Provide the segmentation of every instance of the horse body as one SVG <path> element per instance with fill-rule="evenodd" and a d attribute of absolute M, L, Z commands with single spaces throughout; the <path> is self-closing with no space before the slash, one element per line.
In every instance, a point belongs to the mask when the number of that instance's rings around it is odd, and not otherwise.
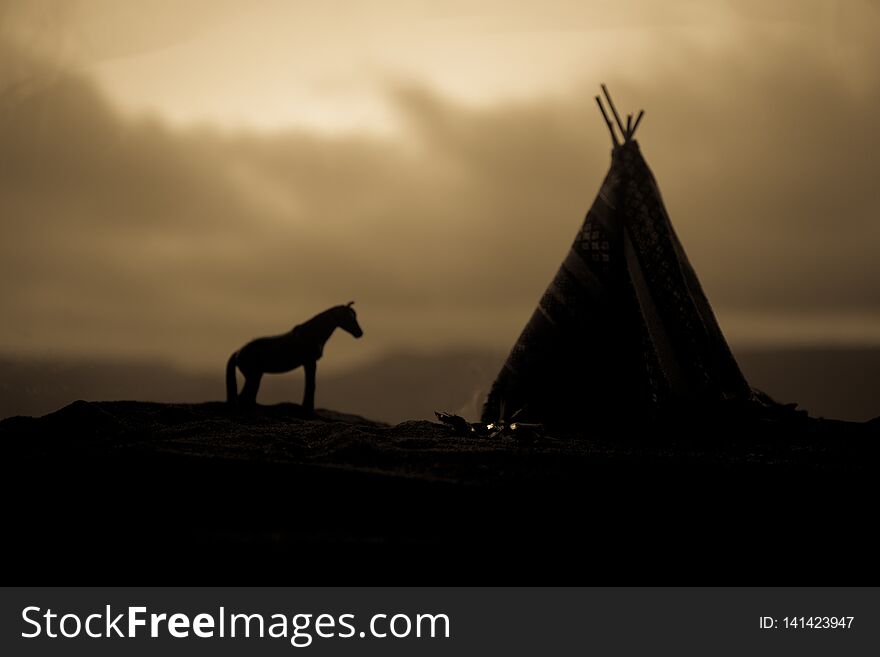
<path fill-rule="evenodd" d="M 232 354 L 227 363 L 226 376 L 227 400 L 230 404 L 239 401 L 251 405 L 256 403 L 256 397 L 263 374 L 269 373 L 274 374 L 288 372 L 302 366 L 305 370 L 306 382 L 302 406 L 309 411 L 314 411 L 315 378 L 317 361 L 322 357 L 325 345 L 336 328 L 341 328 L 357 338 L 364 335 L 351 304 L 335 306 L 317 315 L 310 320 L 281 335 L 257 338 Z M 238 395 L 235 368 L 241 371 L 245 378 L 243 390 Z"/>
<path fill-rule="evenodd" d="M 314 345 L 298 337 L 297 327 L 287 333 L 275 336 L 258 338 L 248 343 L 237 352 L 237 365 L 247 377 L 248 370 L 274 374 L 288 372 L 301 366 L 309 360 L 318 360 L 322 354 L 322 348 L 315 349 Z"/>

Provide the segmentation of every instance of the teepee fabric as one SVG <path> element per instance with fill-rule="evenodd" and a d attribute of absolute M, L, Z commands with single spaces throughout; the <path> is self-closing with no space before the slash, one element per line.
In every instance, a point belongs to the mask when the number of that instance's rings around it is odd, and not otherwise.
<path fill-rule="evenodd" d="M 685 404 L 750 398 L 751 392 L 727 344 L 696 275 L 674 231 L 655 180 L 635 140 L 614 147 L 611 167 L 568 253 L 506 361 L 491 390 L 483 410 L 484 422 L 516 419 L 565 425 L 598 419 L 646 419 Z"/>

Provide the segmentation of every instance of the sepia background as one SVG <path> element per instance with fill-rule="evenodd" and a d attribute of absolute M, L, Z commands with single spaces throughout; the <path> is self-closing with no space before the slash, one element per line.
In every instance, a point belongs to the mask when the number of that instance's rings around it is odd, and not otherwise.
<path fill-rule="evenodd" d="M 0 0 L 0 369 L 1 415 L 45 412 L 75 398 L 219 399 L 227 355 L 252 337 L 284 331 L 331 305 L 355 299 L 365 338 L 334 337 L 320 366 L 317 400 L 383 419 L 425 416 L 437 405 L 470 414 L 570 244 L 609 164 L 610 139 L 593 101 L 599 82 L 607 82 L 621 111 L 647 110 L 638 138 L 661 186 L 669 213 L 751 383 L 816 412 L 867 420 L 880 388 L 880 128 L 880 3 L 876 0 L 643 0 L 463 1 L 362 0 L 327 2 L 168 0 L 148 3 L 101 0 Z M 298 398 L 299 373 L 271 382 L 263 400 Z"/>

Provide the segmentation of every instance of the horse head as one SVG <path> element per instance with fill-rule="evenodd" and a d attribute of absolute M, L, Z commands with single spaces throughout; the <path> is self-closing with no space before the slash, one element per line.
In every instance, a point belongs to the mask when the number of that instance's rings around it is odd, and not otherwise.
<path fill-rule="evenodd" d="M 350 301 L 347 305 L 339 306 L 337 316 L 338 326 L 356 338 L 362 337 L 363 331 L 357 320 L 356 312 L 353 307 L 354 301 Z"/>

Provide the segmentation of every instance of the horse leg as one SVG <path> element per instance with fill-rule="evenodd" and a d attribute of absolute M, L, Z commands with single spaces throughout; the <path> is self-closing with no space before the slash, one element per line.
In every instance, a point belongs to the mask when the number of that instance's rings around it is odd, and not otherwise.
<path fill-rule="evenodd" d="M 315 398 L 316 378 L 316 361 L 309 361 L 304 363 L 305 377 L 305 387 L 302 405 L 305 411 L 312 414 L 314 411 Z"/>
<path fill-rule="evenodd" d="M 238 400 L 236 374 L 237 360 L 238 352 L 234 352 L 228 360 L 226 370 L 226 381 L 227 403 L 234 405 Z"/>
<path fill-rule="evenodd" d="M 239 397 L 243 404 L 248 405 L 256 405 L 256 399 L 262 376 L 262 373 L 250 373 L 245 376 L 245 383 Z"/>

